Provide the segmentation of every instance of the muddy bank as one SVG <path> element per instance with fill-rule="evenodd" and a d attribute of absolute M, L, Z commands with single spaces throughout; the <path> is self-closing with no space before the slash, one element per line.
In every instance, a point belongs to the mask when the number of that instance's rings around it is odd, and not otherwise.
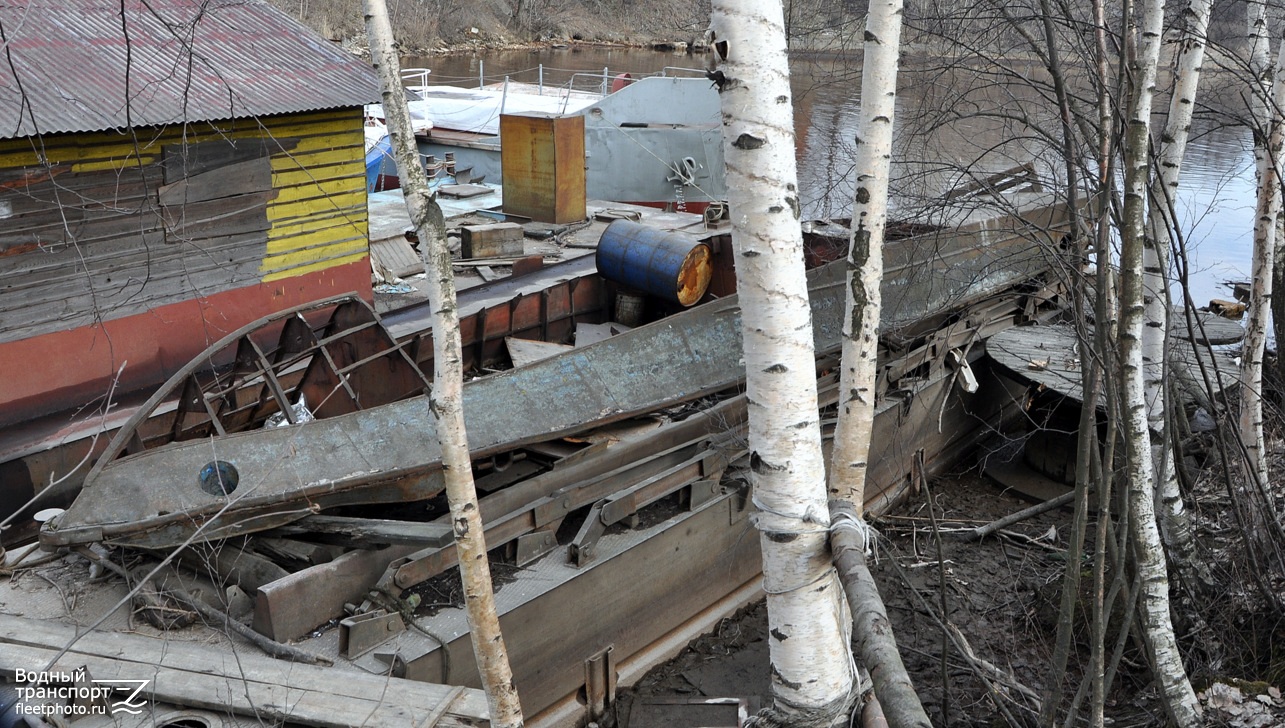
<path fill-rule="evenodd" d="M 966 541 L 957 534 L 1027 507 L 1032 503 L 970 471 L 930 481 L 940 541 L 940 554 L 929 514 L 927 493 L 919 492 L 903 508 L 874 522 L 884 537 L 873 569 L 908 672 L 934 725 L 1007 725 L 1032 721 L 1047 686 L 1072 517 L 1069 506 L 1042 514 L 979 542 Z M 1217 605 L 1184 604 L 1178 611 L 1205 616 L 1203 628 L 1188 622 L 1180 641 L 1210 725 L 1247 727 L 1285 725 L 1285 703 L 1270 659 L 1253 664 L 1252 653 L 1274 654 L 1270 614 L 1247 598 L 1242 574 L 1222 574 L 1229 597 Z M 672 660 L 654 669 L 619 699 L 617 718 L 624 728 L 644 728 L 660 710 L 673 720 L 692 708 L 672 703 L 710 698 L 742 698 L 752 709 L 770 700 L 766 608 L 761 601 L 722 621 L 715 631 L 694 641 Z M 1106 708 L 1107 719 L 1117 726 L 1165 725 L 1165 717 L 1136 640 L 1128 646 Z M 1202 506 L 1204 543 L 1208 556 L 1229 558 L 1235 546 L 1227 541 L 1216 489 L 1208 480 L 1197 489 L 1196 499 Z M 1067 706 L 1079 685 L 1089 653 L 1083 624 L 1075 632 L 1070 670 L 1060 692 Z M 971 656 L 944 638 L 939 620 L 943 610 Z"/>

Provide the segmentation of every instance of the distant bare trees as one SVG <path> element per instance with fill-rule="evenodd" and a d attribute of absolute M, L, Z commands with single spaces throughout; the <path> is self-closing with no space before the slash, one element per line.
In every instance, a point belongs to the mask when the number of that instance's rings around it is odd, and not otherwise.
<path fill-rule="evenodd" d="M 1087 605 L 1075 598 L 1081 560 L 1072 557 L 1060 621 L 1068 629 L 1081 608 L 1092 623 L 1094 668 L 1080 691 L 1066 692 L 1064 634 L 1049 679 L 1041 725 L 1068 709 L 1071 724 L 1087 698 L 1091 725 L 1102 725 L 1104 704 L 1125 644 L 1107 641 L 1107 623 L 1117 622 L 1120 599 L 1141 598 L 1126 620 L 1143 627 L 1150 665 L 1171 722 L 1195 726 L 1201 712 L 1187 675 L 1190 645 L 1174 635 L 1173 614 L 1202 626 L 1195 599 L 1213 580 L 1188 523 L 1175 449 L 1188 411 L 1171 387 L 1188 346 L 1170 334 L 1168 292 L 1187 263 L 1182 256 L 1183 231 L 1174 213 L 1185 147 L 1195 109 L 1219 109 L 1196 95 L 1197 83 L 1207 83 L 1212 65 L 1223 99 L 1267 99 L 1258 89 L 1272 86 L 1262 51 L 1247 58 L 1245 52 L 1266 43 L 1245 43 L 1242 29 L 1232 43 L 1215 48 L 1217 64 L 1204 60 L 1212 26 L 1225 38 L 1231 36 L 1226 17 L 1211 20 L 1206 2 L 1185 2 L 1165 19 L 1162 3 L 1151 0 L 1124 5 L 950 0 L 907 8 L 913 38 L 952 52 L 940 58 L 914 58 L 911 84 L 926 100 L 904 125 L 931 139 L 954 138 L 954 144 L 901 144 L 927 152 L 900 156 L 900 189 L 941 190 L 928 180 L 977 177 L 1004 161 L 1059 159 L 1060 173 L 1049 178 L 1069 199 L 1098 199 L 1094 208 L 1083 208 L 1065 275 L 1069 285 L 1085 292 L 1081 330 L 1085 390 L 1105 393 L 1080 424 L 1079 482 L 1100 494 L 1128 492 L 1128 501 L 1112 501 L 1121 521 L 1089 514 L 1082 499 L 1077 521 L 1096 526 L 1092 596 Z M 1227 478 L 1243 484 L 1234 511 L 1271 531 L 1259 541 L 1251 524 L 1241 545 L 1255 560 L 1279 552 L 1280 534 L 1270 505 L 1276 497 L 1256 455 L 1267 450 L 1254 405 L 1263 401 L 1262 378 L 1244 377 L 1243 402 L 1202 393 L 1229 439 Z M 1263 238 L 1281 215 L 1272 168 L 1264 161 Z M 1269 110 L 1285 105 L 1285 98 L 1257 101 L 1257 133 L 1267 157 L 1275 159 L 1279 138 L 1268 144 Z M 1256 309 L 1265 311 L 1270 267 L 1255 268 Z M 1183 589 L 1171 603 L 1170 556 L 1177 556 Z M 1257 321 L 1244 353 L 1252 361 L 1265 328 Z M 1173 55 L 1162 54 L 1162 37 L 1181 30 Z M 1168 106 L 1164 124 L 1151 125 L 1153 105 Z M 1278 598 L 1263 589 L 1263 607 L 1278 610 Z M 1236 409 L 1251 422 L 1236 428 Z M 1073 555 L 1084 538 L 1071 534 Z M 1264 563 L 1275 579 L 1280 565 Z M 1165 545 L 1157 537 L 1163 523 Z"/>

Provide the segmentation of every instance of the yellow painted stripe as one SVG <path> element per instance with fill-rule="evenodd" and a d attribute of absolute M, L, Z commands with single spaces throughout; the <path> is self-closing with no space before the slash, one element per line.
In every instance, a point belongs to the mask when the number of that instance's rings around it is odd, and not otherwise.
<path fill-rule="evenodd" d="M 262 281 L 266 283 L 315 272 L 368 259 L 367 253 L 363 252 L 327 261 L 321 262 L 284 271 L 267 274 L 263 276 Z"/>
<path fill-rule="evenodd" d="M 302 154 L 294 154 L 289 157 L 279 156 L 272 159 L 272 167 L 274 172 L 285 172 L 299 169 L 303 167 L 313 168 L 342 165 L 347 165 L 353 170 L 364 172 L 364 165 L 357 160 L 364 162 L 364 152 L 357 158 L 356 146 L 338 149 L 328 148 L 323 151 L 319 151 Z"/>
<path fill-rule="evenodd" d="M 365 233 L 367 225 L 366 216 L 356 214 L 352 211 L 340 211 L 324 215 L 318 214 L 296 220 L 279 222 L 273 225 L 272 232 L 274 239 L 282 240 L 292 236 L 306 234 L 323 228 L 348 227 L 355 232 L 351 234 Z"/>
<path fill-rule="evenodd" d="M 341 223 L 337 225 L 333 224 L 307 229 L 298 233 L 286 236 L 277 236 L 275 229 L 271 231 L 267 244 L 266 255 L 279 255 L 289 252 L 329 244 L 341 239 L 352 239 L 361 237 L 361 226 L 357 223 Z"/>
<path fill-rule="evenodd" d="M 292 270 L 317 264 L 332 261 L 336 258 L 351 255 L 367 255 L 368 249 L 364 240 L 347 240 L 324 246 L 274 255 L 269 255 L 263 259 L 263 268 L 266 276 L 278 271 Z"/>
<path fill-rule="evenodd" d="M 309 251 L 314 251 L 338 241 L 354 241 L 361 245 L 366 239 L 365 231 L 358 225 L 336 225 L 328 228 L 303 232 L 283 238 L 270 240 L 265 249 L 265 255 L 272 257 L 298 254 L 306 256 Z M 267 266 L 263 270 L 270 270 L 275 266 Z M 295 263 L 303 258 L 294 258 Z"/>
<path fill-rule="evenodd" d="M 291 188 L 305 189 L 310 186 L 322 185 L 336 182 L 351 183 L 344 186 L 344 191 L 350 191 L 365 185 L 365 175 L 364 170 L 353 165 L 330 165 L 319 167 L 313 167 L 272 174 L 272 186 L 283 190 Z M 357 183 L 351 182 L 357 179 Z"/>
<path fill-rule="evenodd" d="M 319 216 L 323 217 L 338 214 L 343 214 L 362 219 L 366 217 L 365 199 L 366 193 L 364 189 L 359 192 L 311 199 L 286 205 L 270 206 L 268 210 L 268 218 L 274 225 L 308 219 Z M 362 204 L 353 204 L 358 201 Z"/>
<path fill-rule="evenodd" d="M 329 204 L 327 198 L 320 198 L 305 205 L 292 206 L 291 214 L 272 215 L 273 210 L 269 209 L 269 221 L 272 225 L 271 238 L 283 237 L 304 226 L 314 229 L 331 226 L 337 222 L 352 224 L 363 224 L 367 217 L 365 209 L 351 206 L 346 207 Z"/>
<path fill-rule="evenodd" d="M 365 193 L 364 179 L 354 178 L 335 180 L 325 180 L 291 187 L 281 188 L 276 200 L 278 204 L 285 204 L 319 197 L 323 202 L 322 209 L 333 209 L 334 205 L 324 199 L 330 196 L 340 196 L 358 191 Z"/>
<path fill-rule="evenodd" d="M 0 168 L 18 168 L 23 167 L 36 166 L 40 164 L 40 160 L 36 153 L 30 150 L 23 152 L 19 151 L 0 154 Z"/>

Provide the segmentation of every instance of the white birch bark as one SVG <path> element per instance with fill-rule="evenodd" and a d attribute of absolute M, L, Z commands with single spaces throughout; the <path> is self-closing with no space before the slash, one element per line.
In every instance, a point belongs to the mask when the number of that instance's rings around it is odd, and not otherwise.
<path fill-rule="evenodd" d="M 1142 597 L 1142 622 L 1152 668 L 1161 691 L 1161 698 L 1172 721 L 1181 728 L 1198 726 L 1201 709 L 1188 679 L 1176 643 L 1171 618 L 1165 557 L 1156 522 L 1149 422 L 1144 387 L 1142 340 L 1144 309 L 1143 253 L 1149 165 L 1148 142 L 1163 20 L 1163 0 L 1145 0 L 1141 23 L 1138 55 L 1133 62 L 1133 95 L 1127 127 L 1125 153 L 1125 192 L 1121 258 L 1121 310 L 1119 342 L 1122 371 L 1123 426 L 1130 508 L 1133 514 L 1135 553 Z"/>
<path fill-rule="evenodd" d="M 902 0 L 874 0 L 869 7 L 864 47 L 860 120 L 854 163 L 856 187 L 852 216 L 853 235 L 850 244 L 846 277 L 848 290 L 843 330 L 840 409 L 831 458 L 829 497 L 848 501 L 860 516 L 864 510 L 864 493 L 875 408 L 883 257 L 882 250 L 886 227 L 902 8 Z"/>
<path fill-rule="evenodd" d="M 1282 108 L 1285 103 L 1285 43 L 1283 43 L 1276 71 L 1275 84 L 1273 88 L 1268 137 L 1264 155 L 1264 163 L 1260 170 L 1254 233 L 1253 260 L 1247 329 L 1242 351 L 1239 431 L 1248 456 L 1248 464 L 1259 487 L 1267 486 L 1269 474 L 1263 424 L 1263 359 L 1271 304 L 1278 215 L 1281 211 L 1282 201 L 1280 168 Z M 1260 516 L 1253 519 L 1255 528 L 1259 527 Z"/>
<path fill-rule="evenodd" d="M 853 226 L 846 278 L 848 291 L 843 331 L 840 414 L 833 443 L 829 488 L 831 512 L 857 522 L 861 518 L 875 410 L 879 324 L 881 308 L 882 251 L 886 222 L 903 0 L 876 0 L 870 4 L 865 31 L 860 122 L 854 164 L 856 187 L 852 214 Z M 900 658 L 879 590 L 864 562 L 867 532 L 855 528 L 835 531 L 831 543 L 853 614 L 856 650 L 868 670 L 886 722 L 894 728 L 919 728 L 931 725 Z"/>
<path fill-rule="evenodd" d="M 1265 0 L 1247 0 L 1247 37 L 1249 48 L 1248 64 L 1251 75 L 1251 83 L 1249 103 L 1251 130 L 1254 136 L 1254 153 L 1257 179 L 1261 180 L 1266 162 L 1266 139 L 1269 132 L 1270 116 L 1268 101 L 1271 95 L 1270 43 L 1269 42 Z"/>
<path fill-rule="evenodd" d="M 710 41 L 718 68 L 710 74 L 720 89 L 727 174 L 739 295 L 742 309 L 752 475 L 769 617 L 769 644 L 774 711 L 763 722 L 795 726 L 823 726 L 845 717 L 852 701 L 854 669 L 850 651 L 845 598 L 831 562 L 827 539 L 829 523 L 816 393 L 815 356 L 803 257 L 795 157 L 793 115 L 781 4 L 772 0 L 713 0 Z"/>
<path fill-rule="evenodd" d="M 1192 0 L 1183 12 L 1185 25 L 1178 54 L 1177 73 L 1165 128 L 1161 136 L 1157 155 L 1159 168 L 1153 178 L 1144 261 L 1145 278 L 1144 301 L 1146 324 L 1143 333 L 1143 352 L 1146 394 L 1152 438 L 1152 449 L 1159 487 L 1161 534 L 1183 578 L 1209 584 L 1208 572 L 1198 563 L 1190 519 L 1181 496 L 1171 444 L 1166 441 L 1166 389 L 1164 385 L 1169 309 L 1168 219 L 1171 204 L 1176 199 L 1182 162 L 1189 134 L 1204 56 L 1211 0 Z"/>
<path fill-rule="evenodd" d="M 381 79 L 381 95 L 389 132 L 410 217 L 420 236 L 433 318 L 434 380 L 429 406 L 434 418 L 440 443 L 445 480 L 472 643 L 491 716 L 490 725 L 496 728 L 520 728 L 523 724 L 522 713 L 496 611 L 486 545 L 473 479 L 462 406 L 463 378 L 460 333 L 453 272 L 441 209 L 430 191 L 426 173 L 421 165 L 400 76 L 400 64 L 384 0 L 363 0 L 373 64 Z"/>
<path fill-rule="evenodd" d="M 1096 258 L 1096 293 L 1093 308 L 1097 321 L 1094 346 L 1099 368 L 1108 360 L 1109 342 L 1117 340 L 1118 328 L 1110 254 L 1112 234 L 1108 211 L 1115 177 L 1115 135 L 1107 132 L 1114 128 L 1114 117 L 1109 80 L 1110 76 L 1105 0 L 1092 0 L 1094 25 L 1095 59 L 1098 93 L 1099 128 L 1103 131 L 1098 138 L 1098 185 L 1099 213 L 1096 221 L 1094 251 Z M 1092 728 L 1102 728 L 1105 723 L 1104 712 L 1107 688 L 1105 677 L 1106 653 L 1106 602 L 1107 530 L 1104 526 L 1106 519 L 1111 518 L 1111 478 L 1094 477 L 1100 505 L 1095 538 L 1093 599 L 1091 609 L 1090 663 L 1088 673 L 1091 677 L 1091 692 L 1089 724 Z M 1123 64 L 1117 80 L 1125 76 Z M 1096 366 L 1086 361 L 1085 367 Z"/>

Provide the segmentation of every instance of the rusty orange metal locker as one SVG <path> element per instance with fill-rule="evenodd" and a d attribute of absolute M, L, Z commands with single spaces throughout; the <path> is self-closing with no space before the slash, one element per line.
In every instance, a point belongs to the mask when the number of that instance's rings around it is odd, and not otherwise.
<path fill-rule="evenodd" d="M 500 121 L 501 155 L 505 212 L 538 221 L 561 224 L 583 220 L 586 216 L 584 117 L 531 113 L 520 115 L 502 115 Z"/>

